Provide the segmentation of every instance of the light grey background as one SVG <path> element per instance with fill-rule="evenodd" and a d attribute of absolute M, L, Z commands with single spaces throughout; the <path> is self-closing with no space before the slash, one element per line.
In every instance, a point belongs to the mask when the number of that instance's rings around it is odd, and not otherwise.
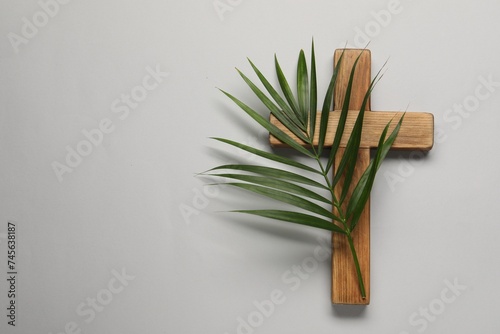
<path fill-rule="evenodd" d="M 1 1 L 0 6 L 0 269 L 0 332 L 5 333 L 306 333 L 498 333 L 500 325 L 498 297 L 500 224 L 498 154 L 500 116 L 499 1 L 485 1 L 284 1 L 242 0 L 167 1 L 151 0 L 69 1 L 48 7 L 48 16 L 37 1 Z M 211 181 L 193 175 L 227 161 L 250 158 L 207 138 L 221 136 L 267 148 L 267 136 L 215 88 L 222 87 L 256 107 L 255 100 L 233 67 L 252 72 L 245 58 L 249 57 L 270 77 L 276 52 L 287 74 L 292 75 L 300 48 L 310 51 L 311 37 L 315 38 L 321 95 L 326 88 L 335 49 L 345 44 L 356 47 L 369 41 L 375 71 L 390 57 L 386 74 L 373 93 L 372 110 L 429 111 L 435 115 L 436 145 L 426 157 L 394 152 L 380 170 L 372 196 L 372 302 L 368 308 L 332 307 L 330 300 L 330 260 L 310 262 L 320 240 L 328 240 L 328 232 L 252 218 L 216 213 L 221 210 L 256 207 L 264 201 L 245 193 L 204 186 Z M 17 310 L 16 328 L 7 325 L 6 232 L 8 220 L 17 222 L 18 253 Z M 57 178 L 53 163 L 64 164 L 68 152 L 86 139 L 82 131 L 97 129 L 104 120 L 107 131 L 77 167 Z M 256 304 L 269 299 L 273 292 L 282 294 L 271 315 L 259 317 Z M 314 265 L 306 278 L 290 283 L 291 269 L 306 262 Z M 122 95 L 148 93 L 133 109 L 119 101 Z M 162 72 L 156 83 L 147 77 L 152 70 Z M 38 19 L 38 32 L 25 28 Z M 454 293 L 446 285 L 455 283 L 462 287 Z M 150 92 L 140 88 L 145 78 Z M 259 326 L 241 325 L 241 319 Z M 97 307 L 88 306 L 95 298 Z"/>

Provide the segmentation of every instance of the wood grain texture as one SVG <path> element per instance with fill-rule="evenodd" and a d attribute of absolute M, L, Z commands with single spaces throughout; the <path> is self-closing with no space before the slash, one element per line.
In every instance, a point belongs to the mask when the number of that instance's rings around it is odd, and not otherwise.
<path fill-rule="evenodd" d="M 332 243 L 333 247 L 332 260 L 332 303 L 337 304 L 356 304 L 367 305 L 370 301 L 370 200 L 368 200 L 362 213 L 358 224 L 352 233 L 353 241 L 357 254 L 365 286 L 366 298 L 362 300 L 353 258 L 346 237 L 336 233 L 332 233 Z M 361 177 L 364 171 L 368 166 L 370 162 L 370 153 L 369 149 L 361 149 L 358 153 L 358 158 L 351 186 L 347 195 L 347 198 L 342 207 L 345 213 L 346 206 L 356 183 Z M 341 179 L 338 185 L 334 190 L 337 197 L 339 197 L 343 186 L 343 179 Z M 337 156 L 340 158 L 335 161 L 335 168 L 337 168 L 344 149 L 339 149 Z"/>
<path fill-rule="evenodd" d="M 433 115 L 429 113 L 417 112 L 407 112 L 404 119 L 399 133 L 391 149 L 410 150 L 421 150 L 426 151 L 431 149 L 433 145 L 434 123 Z M 365 148 L 376 148 L 381 134 L 386 124 L 392 120 L 389 132 L 390 133 L 396 125 L 403 112 L 393 112 L 376 111 L 365 113 L 360 147 Z M 331 146 L 335 133 L 340 115 L 340 111 L 330 112 L 327 135 L 325 141 L 325 146 Z M 351 110 L 348 115 L 340 147 L 345 147 L 359 112 L 358 110 Z M 270 121 L 291 137 L 300 143 L 301 141 L 294 135 L 273 116 L 271 114 Z M 273 136 L 270 136 L 270 142 L 273 147 L 283 147 L 287 146 Z M 314 142 L 315 146 L 318 142 L 319 130 L 319 125 L 321 114 L 322 113 L 318 112 Z"/>
<path fill-rule="evenodd" d="M 346 237 L 336 233 L 332 233 L 332 242 L 333 246 L 332 261 L 332 304 L 370 304 L 370 205 L 368 200 L 357 225 L 352 235 L 362 274 L 367 298 L 362 298 L 352 255 Z M 360 110 L 364 96 L 370 84 L 371 79 L 371 53 L 367 50 L 348 49 L 343 52 L 343 57 L 338 76 L 334 94 L 334 109 L 341 109 L 343 104 L 350 73 L 356 59 L 360 57 L 356 67 L 349 106 L 349 110 Z M 356 165 L 350 188 L 343 206 L 344 213 L 353 190 L 359 179 L 370 163 L 370 145 L 365 148 L 360 148 Z M 345 150 L 341 147 L 336 154 L 334 168 L 336 170 Z M 334 190 L 338 199 L 342 190 L 344 181 L 342 177 Z M 334 57 L 334 67 L 338 62 L 343 50 L 336 50 Z M 368 100 L 366 111 L 370 111 L 370 104 Z"/>

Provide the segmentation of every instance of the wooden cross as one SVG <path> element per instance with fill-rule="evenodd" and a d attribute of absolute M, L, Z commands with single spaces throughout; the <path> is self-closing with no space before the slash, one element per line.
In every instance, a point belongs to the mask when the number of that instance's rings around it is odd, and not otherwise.
<path fill-rule="evenodd" d="M 366 291 L 366 298 L 362 299 L 352 256 L 345 236 L 333 232 L 332 279 L 332 303 L 337 304 L 356 304 L 367 305 L 370 301 L 370 216 L 369 212 L 370 206 L 368 200 L 358 224 L 352 234 L 362 273 Z M 340 161 L 365 94 L 370 84 L 371 78 L 371 54 L 369 50 L 351 49 L 339 49 L 335 51 L 334 64 L 335 67 L 343 51 L 342 65 L 338 75 L 334 95 L 334 107 L 329 118 L 328 131 L 324 145 L 332 144 L 351 70 L 356 58 L 362 53 L 357 65 L 352 90 L 348 116 L 341 144 L 336 156 L 335 169 Z M 388 133 L 392 131 L 402 113 L 390 112 L 371 112 L 369 100 L 365 112 L 361 142 L 357 162 L 348 197 L 361 176 L 370 163 L 370 149 L 377 147 L 379 138 L 386 124 L 394 118 Z M 397 138 L 391 148 L 401 150 L 417 150 L 426 151 L 431 149 L 433 145 L 434 122 L 432 113 L 407 112 Z M 275 118 L 271 115 L 271 122 L 300 143 L 301 141 L 295 136 Z M 271 135 L 270 142 L 272 146 L 283 147 L 283 143 Z M 339 198 L 343 181 L 341 179 L 334 190 Z M 316 125 L 319 130 L 319 116 Z M 343 202 L 348 203 L 348 198 Z"/>

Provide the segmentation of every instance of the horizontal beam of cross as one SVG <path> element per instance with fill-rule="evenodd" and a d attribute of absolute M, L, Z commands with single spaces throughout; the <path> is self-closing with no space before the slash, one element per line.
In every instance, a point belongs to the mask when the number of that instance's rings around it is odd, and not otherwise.
<path fill-rule="evenodd" d="M 398 135 L 391 149 L 408 150 L 417 150 L 427 151 L 431 149 L 433 145 L 434 122 L 432 114 L 421 112 L 407 112 L 404 119 Z M 376 148 L 381 134 L 387 123 L 392 120 L 388 133 L 392 131 L 403 114 L 402 112 L 391 112 L 378 111 L 365 113 L 360 148 Z M 340 115 L 340 111 L 335 111 L 330 114 L 327 132 L 325 142 L 325 146 L 331 146 L 335 133 Z M 352 109 L 348 114 L 343 136 L 341 142 L 340 147 L 345 147 L 359 112 Z M 272 114 L 270 120 L 271 122 L 298 142 L 303 144 L 303 142 L 298 138 L 279 121 Z M 285 147 L 287 146 L 273 136 L 270 136 L 270 144 L 275 147 Z M 318 112 L 315 132 L 314 145 L 318 144 L 320 112 Z"/>

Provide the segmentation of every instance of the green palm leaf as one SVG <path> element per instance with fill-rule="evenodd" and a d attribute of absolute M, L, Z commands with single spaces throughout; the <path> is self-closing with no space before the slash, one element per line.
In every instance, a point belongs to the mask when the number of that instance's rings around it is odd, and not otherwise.
<path fill-rule="evenodd" d="M 327 204 L 331 204 L 330 200 L 304 187 L 283 180 L 260 176 L 241 174 L 237 174 L 224 173 L 220 174 L 210 174 L 214 176 L 234 179 L 251 183 L 288 192 L 310 198 Z"/>
<path fill-rule="evenodd" d="M 342 204 L 346 197 L 351 184 L 358 155 L 362 132 L 365 110 L 370 96 L 376 84 L 381 78 L 380 74 L 383 68 L 381 68 L 371 82 L 365 95 L 357 118 L 343 156 L 339 165 L 339 168 L 332 183 L 335 186 L 343 173 L 344 175 L 344 181 L 340 199 L 338 203 Z"/>
<path fill-rule="evenodd" d="M 244 183 L 225 183 L 228 185 L 241 188 L 269 198 L 289 204 L 294 206 L 328 218 L 341 221 L 340 219 L 334 215 L 331 211 L 324 208 L 319 205 L 312 202 L 301 197 L 294 195 L 284 191 L 274 189 L 252 184 Z"/>
<path fill-rule="evenodd" d="M 270 95 L 281 109 L 283 112 L 290 120 L 292 122 L 303 131 L 306 132 L 306 127 L 302 125 L 300 120 L 297 117 L 297 116 L 291 108 L 283 98 L 279 94 L 264 76 L 261 72 L 253 63 L 249 58 L 248 60 L 254 71 Z"/>
<path fill-rule="evenodd" d="M 308 74 L 306 62 L 305 55 L 303 50 L 300 50 L 297 68 L 297 92 L 299 112 L 301 115 L 302 122 L 306 125 L 308 121 L 309 101 L 309 91 Z"/>
<path fill-rule="evenodd" d="M 309 99 L 310 103 L 309 110 L 309 120 L 308 118 L 309 126 L 309 137 L 314 138 L 316 124 L 317 106 L 317 85 L 316 70 L 315 55 L 314 46 L 314 42 L 312 42 L 311 51 L 311 63 L 310 86 Z"/>
<path fill-rule="evenodd" d="M 305 143 L 309 143 L 309 140 L 301 129 L 293 123 L 285 113 L 281 110 L 247 77 L 243 73 L 237 69 L 237 70 L 240 75 L 256 95 L 270 111 L 272 114 L 276 116 L 279 121 L 285 126 L 295 135 L 299 138 Z"/>
<path fill-rule="evenodd" d="M 323 103 L 320 121 L 320 130 L 319 134 L 318 147 L 317 149 L 318 155 L 321 155 L 323 150 L 324 145 L 327 131 L 330 109 L 333 102 L 333 97 L 335 86 L 336 80 L 341 66 L 344 53 L 342 52 L 336 67 L 334 69 Z"/>
<path fill-rule="evenodd" d="M 380 138 L 376 156 L 372 161 L 358 182 L 351 196 L 346 212 L 347 217 L 351 219 L 350 223 L 352 231 L 354 229 L 358 222 L 362 212 L 369 197 L 374 181 L 376 173 L 396 138 L 399 132 L 404 117 L 404 113 L 386 141 L 385 137 L 389 127 L 390 123 L 386 125 Z"/>
<path fill-rule="evenodd" d="M 293 223 L 303 225 L 319 228 L 338 233 L 345 234 L 345 232 L 341 228 L 334 224 L 330 222 L 320 218 L 302 213 L 298 212 L 287 211 L 277 210 L 236 210 L 232 212 L 244 213 L 284 221 Z"/>
<path fill-rule="evenodd" d="M 357 64 L 362 53 L 360 53 L 355 61 L 351 70 L 350 76 L 346 90 L 343 104 L 341 113 L 332 145 L 326 169 L 328 171 L 331 169 L 343 135 L 348 114 L 353 83 L 355 71 Z M 339 60 L 338 65 L 341 62 L 342 54 Z M 336 183 L 334 180 L 334 184 Z"/>
<path fill-rule="evenodd" d="M 302 116 L 299 110 L 297 103 L 286 78 L 281 68 L 277 59 L 276 54 L 275 56 L 275 66 L 278 79 L 281 89 L 288 103 L 298 119 L 301 120 L 302 125 L 305 129 L 306 125 L 302 120 Z"/>
<path fill-rule="evenodd" d="M 284 164 L 304 170 L 310 172 L 314 173 L 321 174 L 321 172 L 313 168 L 303 164 L 291 159 L 275 154 L 264 151 L 230 140 L 222 138 L 212 137 L 212 139 L 231 145 L 264 158 L 280 163 Z"/>
<path fill-rule="evenodd" d="M 356 163 L 361 137 L 361 133 L 364 117 L 364 113 L 369 96 L 370 89 L 365 94 L 361 108 L 350 136 L 343 155 L 338 167 L 334 178 L 331 185 L 335 186 L 340 179 L 342 175 L 345 175 L 341 198 L 339 199 L 340 205 L 345 197 L 345 193 L 349 189 L 353 171 Z M 345 95 L 343 107 L 341 116 L 347 117 L 347 111 L 349 107 L 354 76 L 356 67 L 362 53 L 362 51 L 358 56 L 353 65 Z M 334 144 L 339 143 L 345 126 L 345 119 L 341 123 L 340 118 L 334 140 Z M 338 146 L 333 148 L 330 154 L 327 166 L 327 171 L 333 163 Z M 344 174 L 346 167 L 350 167 L 346 171 L 348 172 Z"/>
<path fill-rule="evenodd" d="M 222 90 L 221 91 L 232 100 L 243 110 L 256 121 L 278 139 L 296 150 L 312 158 L 314 158 L 313 154 L 305 148 L 296 142 L 285 133 L 274 125 L 268 120 L 263 117 L 258 113 L 248 106 L 230 94 Z"/>
<path fill-rule="evenodd" d="M 233 164 L 224 165 L 213 168 L 206 172 L 212 172 L 218 170 L 222 170 L 227 169 L 232 170 L 236 170 L 244 172 L 248 172 L 279 179 L 283 179 L 324 189 L 329 190 L 328 187 L 316 181 L 301 175 L 291 172 L 275 168 L 270 167 L 253 165 Z"/>

